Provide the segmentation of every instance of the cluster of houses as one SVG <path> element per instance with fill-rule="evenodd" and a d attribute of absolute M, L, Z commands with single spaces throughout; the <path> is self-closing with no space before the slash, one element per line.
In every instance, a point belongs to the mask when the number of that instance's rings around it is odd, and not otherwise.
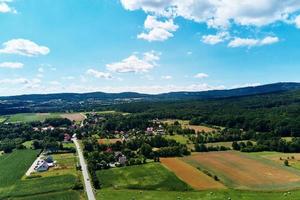
<path fill-rule="evenodd" d="M 159 125 L 158 128 L 155 129 L 154 127 L 148 127 L 146 130 L 146 134 L 151 135 L 164 135 L 165 133 L 165 131 L 162 125 Z"/>
<path fill-rule="evenodd" d="M 54 167 L 56 162 L 54 161 L 52 156 L 46 156 L 48 157 L 38 160 L 36 166 L 34 168 L 35 171 L 38 172 L 42 172 L 47 171 L 50 167 Z"/>
<path fill-rule="evenodd" d="M 114 157 L 115 155 L 116 162 L 112 163 L 109 164 L 109 166 L 113 168 L 114 167 L 122 166 L 126 165 L 127 159 L 127 157 L 123 154 L 121 153 L 123 152 L 114 152 Z"/>

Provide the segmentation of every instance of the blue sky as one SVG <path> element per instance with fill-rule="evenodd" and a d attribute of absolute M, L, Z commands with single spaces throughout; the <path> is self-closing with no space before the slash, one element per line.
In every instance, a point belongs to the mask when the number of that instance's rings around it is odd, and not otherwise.
<path fill-rule="evenodd" d="M 20 94 L 68 92 L 88 92 L 97 91 L 114 92 L 133 91 L 147 93 L 157 93 L 173 91 L 197 91 L 215 89 L 226 89 L 245 86 L 287 81 L 299 82 L 300 46 L 300 2 L 296 0 L 222 0 L 218 1 L 210 0 L 181 1 L 176 0 L 24 0 L 0 0 L 0 96 Z"/>

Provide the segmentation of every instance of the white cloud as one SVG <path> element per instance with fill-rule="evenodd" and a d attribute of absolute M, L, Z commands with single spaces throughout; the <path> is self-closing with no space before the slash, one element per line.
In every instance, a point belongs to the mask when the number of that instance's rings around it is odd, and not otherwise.
<path fill-rule="evenodd" d="M 165 80 L 171 80 L 173 77 L 169 75 L 165 75 L 165 76 L 160 77 Z"/>
<path fill-rule="evenodd" d="M 199 73 L 197 74 L 193 77 L 200 79 L 208 78 L 210 76 L 204 73 Z"/>
<path fill-rule="evenodd" d="M 260 41 L 260 45 L 266 45 L 273 44 L 279 42 L 279 38 L 278 37 L 274 37 L 268 36 L 266 37 Z"/>
<path fill-rule="evenodd" d="M 57 86 L 61 85 L 61 83 L 57 81 L 50 81 L 49 84 L 52 85 Z"/>
<path fill-rule="evenodd" d="M 171 19 L 168 20 L 164 22 L 160 21 L 159 22 L 155 16 L 149 16 L 148 14 L 147 18 L 144 23 L 144 28 L 145 28 L 147 32 L 142 33 L 137 36 L 139 39 L 143 39 L 151 42 L 154 41 L 163 41 L 168 39 L 173 36 L 172 32 L 176 31 L 178 28 L 178 26 L 174 24 L 173 20 Z"/>
<path fill-rule="evenodd" d="M 88 75 L 95 76 L 93 77 L 97 78 L 112 79 L 112 75 L 110 73 L 98 71 L 93 69 L 90 69 L 86 71 L 86 74 Z"/>
<path fill-rule="evenodd" d="M 41 78 L 45 77 L 44 76 L 43 74 L 37 74 L 36 77 Z"/>
<path fill-rule="evenodd" d="M 187 54 L 188 55 L 192 55 L 194 53 L 192 51 L 188 51 Z"/>
<path fill-rule="evenodd" d="M 245 83 L 247 84 L 243 84 L 235 85 L 229 88 L 230 89 L 242 88 L 249 87 L 254 87 L 259 86 L 262 84 L 260 83 Z"/>
<path fill-rule="evenodd" d="M 136 10 L 143 10 L 145 13 L 160 17 L 164 17 L 172 20 L 179 17 L 199 23 L 205 23 L 209 28 L 213 28 L 219 30 L 228 30 L 235 27 L 235 25 L 240 26 L 250 26 L 259 27 L 281 22 L 289 24 L 291 19 L 296 13 L 300 11 L 300 0 L 120 0 L 124 8 L 131 11 Z"/>
<path fill-rule="evenodd" d="M 12 13 L 16 14 L 17 12 L 16 10 L 8 5 L 9 2 L 11 2 L 11 0 L 0 0 L 0 13 Z"/>
<path fill-rule="evenodd" d="M 0 49 L 0 53 L 7 54 L 14 54 L 32 57 L 33 56 L 43 55 L 47 55 L 50 51 L 48 47 L 44 46 L 41 46 L 29 40 L 23 39 L 13 39 L 3 43 L 3 47 L 4 48 Z"/>
<path fill-rule="evenodd" d="M 0 79 L 0 84 L 18 85 L 22 85 L 24 86 L 23 89 L 34 88 L 39 87 L 39 85 L 41 82 L 41 80 L 36 78 L 32 79 L 22 78 L 16 78 L 14 79 Z"/>
<path fill-rule="evenodd" d="M 202 42 L 207 44 L 214 45 L 222 42 L 228 39 L 229 37 L 229 33 L 227 32 L 219 32 L 221 33 L 217 33 L 216 35 L 204 35 L 202 38 Z"/>
<path fill-rule="evenodd" d="M 43 73 L 44 72 L 44 68 L 40 67 L 39 69 L 38 67 L 38 72 Z"/>
<path fill-rule="evenodd" d="M 279 42 L 279 38 L 277 37 L 273 37 L 269 36 L 262 39 L 258 39 L 244 38 L 236 38 L 229 42 L 228 46 L 233 48 L 240 47 L 248 47 L 261 46 L 273 44 Z"/>
<path fill-rule="evenodd" d="M 300 29 L 300 15 L 295 18 L 295 23 L 296 27 Z"/>
<path fill-rule="evenodd" d="M 147 72 L 157 66 L 157 61 L 160 60 L 160 53 L 159 53 L 152 51 L 151 52 L 147 52 L 143 54 L 143 55 L 139 57 L 138 55 L 134 54 L 126 58 L 119 62 L 108 64 L 106 66 L 109 71 L 121 73 L 126 73 L 131 72 L 140 73 Z"/>
<path fill-rule="evenodd" d="M 2 62 L 4 63 L 0 63 L 0 68 L 6 68 L 15 69 L 19 69 L 23 68 L 24 64 L 23 63 L 15 62 Z"/>

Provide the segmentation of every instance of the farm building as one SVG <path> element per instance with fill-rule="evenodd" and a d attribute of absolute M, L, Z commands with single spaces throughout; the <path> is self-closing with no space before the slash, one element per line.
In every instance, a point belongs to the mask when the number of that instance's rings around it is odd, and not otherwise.
<path fill-rule="evenodd" d="M 39 161 L 37 165 L 34 169 L 38 172 L 40 172 L 47 171 L 49 168 L 49 166 L 47 162 L 43 160 L 42 160 L 40 161 Z"/>

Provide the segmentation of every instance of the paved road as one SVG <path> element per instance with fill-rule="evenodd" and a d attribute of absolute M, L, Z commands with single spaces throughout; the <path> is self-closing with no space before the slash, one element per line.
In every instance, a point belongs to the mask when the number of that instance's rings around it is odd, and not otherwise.
<path fill-rule="evenodd" d="M 96 200 L 95 196 L 93 192 L 93 188 L 91 183 L 88 171 L 87 166 L 85 162 L 83 154 L 77 139 L 75 138 L 73 139 L 72 139 L 76 147 L 78 154 L 80 163 L 82 170 L 84 181 L 86 191 L 88 198 L 88 200 Z"/>

